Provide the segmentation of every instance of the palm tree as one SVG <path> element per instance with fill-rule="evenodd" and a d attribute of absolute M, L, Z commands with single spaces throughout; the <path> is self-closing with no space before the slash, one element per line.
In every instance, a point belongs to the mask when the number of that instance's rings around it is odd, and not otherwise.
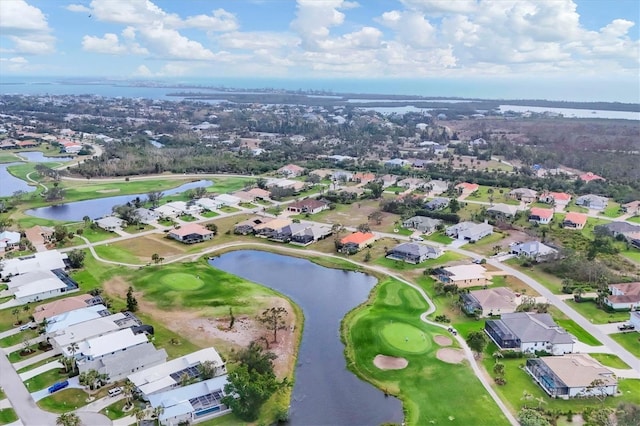
<path fill-rule="evenodd" d="M 137 424 L 139 425 L 142 419 L 143 420 L 146 416 L 146 412 L 142 409 L 140 407 L 136 407 L 133 412 L 136 418 Z"/>
<path fill-rule="evenodd" d="M 71 357 L 75 359 L 75 353 L 79 350 L 79 346 L 77 342 L 72 342 L 67 348 L 67 352 L 68 350 L 71 354 Z M 75 361 L 74 363 L 74 371 L 75 369 Z"/>
<path fill-rule="evenodd" d="M 69 373 L 69 371 L 72 367 L 74 364 L 74 358 L 72 357 L 64 357 L 62 358 L 61 359 L 61 363 L 63 364 L 66 373 Z"/>
<path fill-rule="evenodd" d="M 16 318 L 15 325 L 19 325 L 20 324 L 19 319 L 20 310 L 18 308 L 14 308 L 11 312 Z"/>
<path fill-rule="evenodd" d="M 498 361 L 498 359 L 500 359 L 504 358 L 504 356 L 502 352 L 498 350 L 499 351 L 495 351 L 492 355 L 495 360 L 496 364 Z"/>
<path fill-rule="evenodd" d="M 122 389 L 124 395 L 127 401 L 126 406 L 130 408 L 133 404 L 133 398 L 135 390 L 135 385 L 129 380 L 127 380 L 123 386 Z"/>
<path fill-rule="evenodd" d="M 160 405 L 159 405 L 153 409 L 153 413 L 152 416 L 156 418 L 159 418 L 164 412 L 164 406 Z"/>
<path fill-rule="evenodd" d="M 70 412 L 68 413 L 64 413 L 59 416 L 56 420 L 56 425 L 59 426 L 79 426 L 82 424 L 77 414 Z"/>

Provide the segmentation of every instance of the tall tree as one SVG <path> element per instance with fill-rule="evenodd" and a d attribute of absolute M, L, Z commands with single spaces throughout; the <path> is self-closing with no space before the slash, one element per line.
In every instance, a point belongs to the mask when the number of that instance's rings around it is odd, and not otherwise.
<path fill-rule="evenodd" d="M 69 263 L 72 268 L 77 269 L 82 268 L 84 263 L 85 253 L 83 250 L 75 249 L 68 253 L 68 257 Z"/>
<path fill-rule="evenodd" d="M 263 311 L 261 315 L 257 319 L 264 324 L 268 330 L 273 331 L 273 343 L 277 343 L 277 331 L 285 328 L 286 323 L 284 318 L 288 315 L 288 311 L 283 307 L 272 307 Z"/>
<path fill-rule="evenodd" d="M 80 419 L 78 415 L 72 412 L 64 413 L 59 416 L 56 420 L 56 426 L 81 426 L 82 424 Z"/>
<path fill-rule="evenodd" d="M 126 300 L 127 310 L 133 312 L 137 311 L 138 307 L 138 302 L 137 300 L 133 294 L 133 290 L 132 286 L 129 286 L 126 296 Z"/>
<path fill-rule="evenodd" d="M 472 351 L 478 356 L 482 353 L 488 342 L 485 333 L 481 331 L 470 332 L 466 340 L 466 341 Z"/>

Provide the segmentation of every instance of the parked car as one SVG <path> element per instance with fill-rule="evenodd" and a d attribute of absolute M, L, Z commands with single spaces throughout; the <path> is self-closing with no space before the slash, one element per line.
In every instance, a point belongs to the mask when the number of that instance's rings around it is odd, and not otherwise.
<path fill-rule="evenodd" d="M 120 387 L 114 387 L 108 391 L 109 396 L 113 397 L 118 395 L 122 393 L 122 388 Z"/>
<path fill-rule="evenodd" d="M 55 384 L 48 388 L 48 392 L 51 393 L 53 393 L 57 391 L 65 388 L 68 387 L 69 383 L 66 379 L 65 381 L 55 383 Z"/>
<path fill-rule="evenodd" d="M 618 326 L 618 330 L 623 331 L 634 330 L 635 328 L 636 327 L 632 324 L 627 323 L 619 325 Z"/>
<path fill-rule="evenodd" d="M 28 324 L 25 324 L 21 326 L 20 326 L 19 330 L 21 331 L 25 331 L 31 328 L 32 324 L 30 323 L 26 323 Z"/>

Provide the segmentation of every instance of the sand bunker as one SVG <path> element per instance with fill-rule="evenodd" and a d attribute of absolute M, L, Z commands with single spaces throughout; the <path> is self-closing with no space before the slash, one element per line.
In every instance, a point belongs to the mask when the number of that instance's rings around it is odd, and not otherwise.
<path fill-rule="evenodd" d="M 436 355 L 439 360 L 449 363 L 454 364 L 461 363 L 465 358 L 464 352 L 458 349 L 448 348 L 443 348 L 438 350 Z"/>
<path fill-rule="evenodd" d="M 374 358 L 373 362 L 376 367 L 382 370 L 398 370 L 407 367 L 408 362 L 405 358 L 397 357 L 393 357 L 379 354 Z"/>
<path fill-rule="evenodd" d="M 109 189 L 99 190 L 95 192 L 102 193 L 109 193 L 120 192 L 120 190 L 119 188 L 115 188 L 113 189 Z"/>
<path fill-rule="evenodd" d="M 443 346 L 450 346 L 452 343 L 452 339 L 446 336 L 440 335 L 436 335 L 435 337 L 434 335 L 434 340 L 438 345 Z"/>

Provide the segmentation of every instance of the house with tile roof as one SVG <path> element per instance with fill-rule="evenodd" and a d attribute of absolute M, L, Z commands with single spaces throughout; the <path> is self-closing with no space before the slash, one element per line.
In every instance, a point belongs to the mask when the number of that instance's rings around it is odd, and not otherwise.
<path fill-rule="evenodd" d="M 527 188 L 519 188 L 511 190 L 508 194 L 510 198 L 527 203 L 535 202 L 537 198 L 537 191 Z"/>
<path fill-rule="evenodd" d="M 543 203 L 551 204 L 555 204 L 557 206 L 565 206 L 571 201 L 572 195 L 562 192 L 545 192 L 539 197 L 539 201 Z"/>
<path fill-rule="evenodd" d="M 455 188 L 461 190 L 463 194 L 470 194 L 474 192 L 479 189 L 479 185 L 474 183 L 463 182 L 456 185 Z"/>
<path fill-rule="evenodd" d="M 568 212 L 562 222 L 563 228 L 570 229 L 575 229 L 579 230 L 583 229 L 587 221 L 588 217 L 586 214 L 575 212 Z"/>
<path fill-rule="evenodd" d="M 466 264 L 440 268 L 435 271 L 435 273 L 438 280 L 445 284 L 451 284 L 455 285 L 459 288 L 462 288 L 486 285 L 490 283 L 489 279 L 487 275 L 487 270 L 482 266 L 478 264 Z"/>
<path fill-rule="evenodd" d="M 486 317 L 508 313 L 514 313 L 522 298 L 516 296 L 513 291 L 506 287 L 493 288 L 478 290 L 473 290 L 467 293 L 463 292 L 459 295 L 463 304 L 462 308 L 466 313 L 471 315 L 479 313 L 481 317 Z"/>
<path fill-rule="evenodd" d="M 287 178 L 293 178 L 302 175 L 305 169 L 304 168 L 294 164 L 288 164 L 278 169 L 277 172 L 278 174 L 282 175 Z"/>
<path fill-rule="evenodd" d="M 592 172 L 589 172 L 579 175 L 579 179 L 585 182 L 589 182 L 593 181 L 598 180 L 606 181 L 606 179 Z"/>
<path fill-rule="evenodd" d="M 552 220 L 555 212 L 551 209 L 542 208 L 536 207 L 532 207 L 530 210 L 528 220 L 535 223 L 542 224 L 549 224 Z"/>
<path fill-rule="evenodd" d="M 493 217 L 500 218 L 513 218 L 516 214 L 518 210 L 517 206 L 502 203 L 498 203 L 490 207 L 486 210 L 487 214 Z"/>
<path fill-rule="evenodd" d="M 605 299 L 606 304 L 613 309 L 640 309 L 640 282 L 632 282 L 626 283 L 611 284 L 608 286 L 610 294 Z"/>
<path fill-rule="evenodd" d="M 295 213 L 302 213 L 315 214 L 320 212 L 328 208 L 328 203 L 314 198 L 309 198 L 302 200 L 293 202 L 287 205 L 287 211 Z"/>
<path fill-rule="evenodd" d="M 356 252 L 360 250 L 368 245 L 373 243 L 376 239 L 376 237 L 373 233 L 367 232 L 354 232 L 340 240 L 340 246 L 339 251 L 345 253 L 351 253 Z"/>
<path fill-rule="evenodd" d="M 180 242 L 187 244 L 191 244 L 201 242 L 212 239 L 214 235 L 214 232 L 199 224 L 195 223 L 188 223 L 169 231 L 168 237 Z"/>

